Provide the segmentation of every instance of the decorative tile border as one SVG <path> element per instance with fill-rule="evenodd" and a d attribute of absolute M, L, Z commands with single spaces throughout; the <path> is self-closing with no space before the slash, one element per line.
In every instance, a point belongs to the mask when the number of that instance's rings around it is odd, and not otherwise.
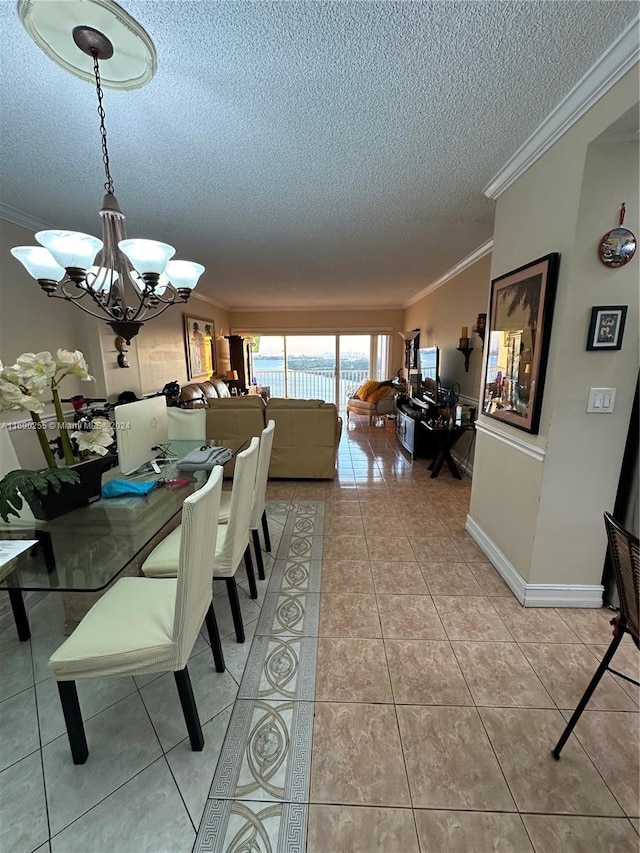
<path fill-rule="evenodd" d="M 192 853 L 246 853 L 250 851 L 269 851 L 273 853 L 305 853 L 308 806 L 292 803 L 262 803 L 216 800 L 209 799 L 205 809 L 201 829 Z"/>
<path fill-rule="evenodd" d="M 273 853 L 304 853 L 306 846 L 318 627 L 324 515 L 324 502 L 311 500 L 269 500 L 266 509 L 273 547 L 271 558 L 267 590 L 252 645 L 195 844 L 193 853 L 245 853 L 258 850 Z"/>
<path fill-rule="evenodd" d="M 238 693 L 238 698 L 258 698 L 262 700 L 313 700 L 315 687 L 316 638 L 311 638 L 256 636 L 252 648 Z"/>
<path fill-rule="evenodd" d="M 281 636 L 285 635 L 317 637 L 318 632 L 320 596 L 316 593 L 283 593 L 279 594 L 267 593 L 264 602 L 256 630 L 256 635 L 266 635 Z"/>

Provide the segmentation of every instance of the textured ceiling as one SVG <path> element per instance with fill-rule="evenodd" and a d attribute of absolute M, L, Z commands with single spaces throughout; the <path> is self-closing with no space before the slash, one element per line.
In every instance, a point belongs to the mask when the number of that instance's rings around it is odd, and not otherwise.
<path fill-rule="evenodd" d="M 636 2 L 508 2 L 500 0 L 481 2 L 177 2 L 125 0 L 121 5 L 145 27 L 158 49 L 158 72 L 149 86 L 132 92 L 105 91 L 106 122 L 116 194 L 127 216 L 127 235 L 163 240 L 177 246 L 176 256 L 198 260 L 207 267 L 199 290 L 232 307 L 398 307 L 492 236 L 493 203 L 482 194 L 483 188 L 637 14 Z M 37 48 L 19 23 L 15 3 L 2 0 L 0 7 L 0 201 L 46 224 L 98 234 L 103 176 L 93 87 L 60 69 Z"/>

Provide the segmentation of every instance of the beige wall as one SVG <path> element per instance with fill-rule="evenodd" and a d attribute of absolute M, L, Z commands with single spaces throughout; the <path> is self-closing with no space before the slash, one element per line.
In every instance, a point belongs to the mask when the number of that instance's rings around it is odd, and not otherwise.
<path fill-rule="evenodd" d="M 420 328 L 420 346 L 436 345 L 440 351 L 440 373 L 443 387 L 450 388 L 454 381 L 460 385 L 461 400 L 478 408 L 479 390 L 483 359 L 482 339 L 471 330 L 475 325 L 478 314 L 487 312 L 490 284 L 491 255 L 489 253 L 408 308 L 405 313 L 405 329 Z M 454 451 L 457 456 L 466 460 L 475 473 L 474 444 L 473 437 L 471 433 L 462 436 L 457 443 Z M 473 350 L 470 356 L 469 371 L 465 372 L 463 354 L 457 350 L 462 326 L 467 326 Z"/>
<path fill-rule="evenodd" d="M 638 258 L 619 270 L 606 269 L 595 255 L 602 234 L 616 225 L 620 202 L 628 201 L 628 225 L 638 222 L 638 146 L 634 143 L 591 143 L 637 101 L 637 67 L 618 82 L 602 99 L 501 196 L 497 202 L 491 274 L 492 279 L 552 251 L 561 252 L 560 269 L 539 435 L 531 435 L 481 416 L 479 420 L 506 437 L 522 441 L 540 455 L 541 462 L 485 433 L 478 438 L 470 514 L 474 522 L 486 533 L 528 583 L 598 584 L 606 551 L 602 513 L 613 508 L 638 368 Z M 615 353 L 595 353 L 584 350 L 592 305 L 625 304 L 629 307 L 623 350 Z M 589 387 L 612 386 L 618 389 L 615 411 L 612 415 L 586 415 Z"/>
<path fill-rule="evenodd" d="M 404 342 L 397 332 L 405 330 L 403 309 L 348 311 L 322 310 L 313 309 L 308 311 L 236 312 L 231 313 L 231 325 L 233 333 L 240 334 L 258 333 L 263 334 L 291 334 L 313 332 L 329 334 L 344 333 L 387 333 L 391 335 L 391 352 L 389 378 L 404 365 Z"/>
<path fill-rule="evenodd" d="M 482 340 L 471 330 L 475 325 L 478 313 L 486 313 L 490 283 L 491 257 L 489 253 L 408 308 L 405 313 L 405 323 L 407 329 L 420 328 L 420 346 L 438 346 L 440 350 L 440 373 L 443 386 L 449 388 L 454 381 L 460 385 L 461 394 L 476 401 L 479 396 L 479 387 L 483 355 Z M 465 372 L 463 354 L 457 351 L 462 326 L 468 326 L 473 351 L 470 356 L 469 373 Z"/>

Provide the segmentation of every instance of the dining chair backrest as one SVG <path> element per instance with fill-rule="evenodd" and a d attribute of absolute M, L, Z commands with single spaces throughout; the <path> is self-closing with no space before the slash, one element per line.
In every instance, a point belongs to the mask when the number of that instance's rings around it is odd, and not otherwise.
<path fill-rule="evenodd" d="M 248 449 L 238 454 L 236 458 L 228 520 L 224 544 L 220 552 L 217 556 L 216 562 L 226 570 L 234 571 L 240 562 L 249 543 L 249 531 L 252 501 L 255 483 L 258 455 L 259 441 L 258 437 L 253 437 Z"/>
<path fill-rule="evenodd" d="M 0 480 L 9 472 L 21 469 L 21 466 L 11 439 L 9 431 L 5 428 L 0 428 Z M 35 518 L 27 502 L 23 500 L 23 505 L 19 513 L 19 517 L 10 516 L 10 523 L 17 525 L 21 523 L 34 524 Z"/>
<path fill-rule="evenodd" d="M 168 435 L 169 441 L 176 440 L 196 440 L 204 443 L 206 435 L 206 413 L 205 409 L 182 409 L 175 407 L 167 407 Z"/>
<path fill-rule="evenodd" d="M 620 604 L 620 612 L 626 621 L 626 626 L 635 639 L 637 644 L 640 637 L 639 630 L 640 588 L 640 547 L 638 538 L 619 524 L 610 513 L 604 513 L 605 525 L 613 563 Z"/>
<path fill-rule="evenodd" d="M 266 491 L 268 479 L 268 474 L 274 435 L 275 425 L 275 421 L 270 419 L 261 434 L 260 439 L 256 476 L 252 505 L 250 523 L 250 529 L 258 529 L 266 504 Z"/>
<path fill-rule="evenodd" d="M 206 483 L 183 501 L 179 563 L 178 567 L 173 632 L 173 638 L 178 647 L 180 669 L 186 664 L 212 599 L 212 583 L 217 535 L 217 524 L 211 522 L 218 516 L 224 471 L 217 465 L 211 472 Z"/>

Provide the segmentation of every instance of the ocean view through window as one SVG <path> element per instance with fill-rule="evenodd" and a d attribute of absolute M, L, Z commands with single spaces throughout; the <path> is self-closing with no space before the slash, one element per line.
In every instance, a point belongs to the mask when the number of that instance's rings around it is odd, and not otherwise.
<path fill-rule="evenodd" d="M 385 379 L 386 365 L 387 335 L 313 335 L 279 336 L 252 335 L 252 378 L 258 386 L 268 387 L 272 397 L 286 397 L 300 399 L 313 398 L 344 405 L 348 396 L 356 390 L 366 379 L 374 378 Z M 371 367 L 378 364 L 377 371 Z M 379 376 L 371 375 L 380 372 Z"/>

